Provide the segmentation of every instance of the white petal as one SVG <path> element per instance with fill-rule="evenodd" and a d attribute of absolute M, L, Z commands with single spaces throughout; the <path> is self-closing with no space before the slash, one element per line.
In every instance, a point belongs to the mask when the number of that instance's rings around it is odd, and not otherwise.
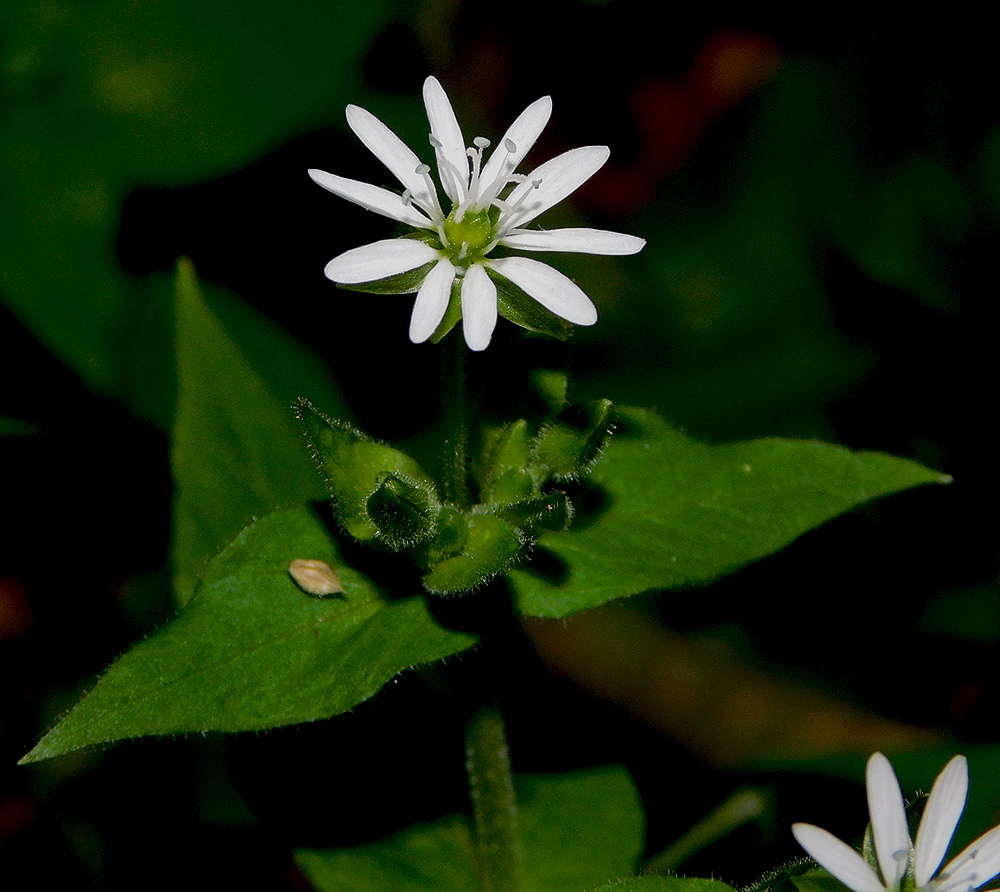
<path fill-rule="evenodd" d="M 412 205 L 404 203 L 400 195 L 377 186 L 331 174 L 321 170 L 311 169 L 308 174 L 316 183 L 336 195 L 361 206 L 368 210 L 418 228 L 433 228 L 433 223 Z"/>
<path fill-rule="evenodd" d="M 966 803 L 968 788 L 968 763 L 964 756 L 955 756 L 945 767 L 936 779 L 925 807 L 917 833 L 915 846 L 914 877 L 917 887 L 921 887 L 934 875 L 945 856 Z"/>
<path fill-rule="evenodd" d="M 375 281 L 415 269 L 440 257 L 439 252 L 425 243 L 414 239 L 401 238 L 380 241 L 349 250 L 329 261 L 324 271 L 328 278 L 342 284 L 356 284 Z"/>
<path fill-rule="evenodd" d="M 593 325 L 597 320 L 597 310 L 593 303 L 581 289 L 566 276 L 544 263 L 523 257 L 511 257 L 488 261 L 486 265 L 522 289 L 543 306 L 567 321 L 580 325 Z"/>
<path fill-rule="evenodd" d="M 421 343 L 427 340 L 439 326 L 448 307 L 456 272 L 455 268 L 448 259 L 442 257 L 427 275 L 419 289 L 411 316 L 409 332 L 412 343 Z"/>
<path fill-rule="evenodd" d="M 977 839 L 948 864 L 938 877 L 931 882 L 931 888 L 943 891 L 953 889 L 957 892 L 978 888 L 991 880 L 1000 873 L 1000 827 L 995 827 Z"/>
<path fill-rule="evenodd" d="M 471 350 L 482 351 L 488 346 L 497 320 L 497 294 L 496 287 L 481 264 L 473 264 L 466 273 L 461 287 L 461 298 L 463 329 L 466 342 Z"/>
<path fill-rule="evenodd" d="M 537 100 L 526 108 L 508 129 L 483 167 L 480 176 L 480 206 L 486 206 L 498 195 L 508 181 L 509 173 L 513 171 L 532 147 L 549 120 L 552 109 L 552 97 L 546 96 Z M 507 152 L 506 145 L 509 140 L 516 147 L 514 152 Z"/>
<path fill-rule="evenodd" d="M 568 151 L 542 164 L 529 175 L 526 181 L 518 185 L 504 201 L 508 206 L 515 208 L 508 218 L 501 218 L 501 224 L 508 230 L 522 226 L 572 193 L 602 167 L 611 153 L 606 146 L 587 146 Z"/>
<path fill-rule="evenodd" d="M 866 784 L 870 816 L 877 859 L 887 889 L 898 889 L 907 868 L 911 846 L 902 794 L 895 774 L 887 758 L 882 753 L 875 753 L 869 759 L 866 771 Z"/>
<path fill-rule="evenodd" d="M 432 136 L 442 145 L 437 149 L 439 174 L 443 188 L 451 200 L 457 204 L 465 197 L 470 175 L 470 162 L 461 129 L 447 95 L 439 81 L 432 76 L 425 80 L 423 91 L 424 101 Z"/>
<path fill-rule="evenodd" d="M 637 253 L 645 246 L 645 240 L 631 235 L 609 231 L 586 228 L 565 228 L 553 230 L 514 230 L 499 240 L 499 244 L 514 249 L 533 251 L 582 253 L 600 255 L 628 255 Z"/>
<path fill-rule="evenodd" d="M 792 832 L 798 842 L 813 859 L 837 879 L 856 892 L 886 892 L 875 872 L 859 853 L 827 831 L 810 824 L 797 823 L 792 825 Z"/>
<path fill-rule="evenodd" d="M 430 196 L 426 179 L 415 171 L 422 161 L 398 136 L 376 117 L 365 109 L 354 105 L 348 105 L 346 111 L 347 120 L 351 128 L 368 149 L 383 163 L 412 195 L 417 203 L 424 207 L 435 207 L 437 203 L 436 197 Z"/>

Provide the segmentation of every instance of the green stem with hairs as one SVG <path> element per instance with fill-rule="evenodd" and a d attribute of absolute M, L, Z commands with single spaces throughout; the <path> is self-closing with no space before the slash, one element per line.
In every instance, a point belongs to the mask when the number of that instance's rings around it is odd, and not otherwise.
<path fill-rule="evenodd" d="M 521 868 L 517 808 L 504 725 L 499 708 L 492 704 L 479 708 L 469 719 L 466 729 L 466 763 L 474 820 L 474 847 L 480 892 L 521 892 Z"/>
<path fill-rule="evenodd" d="M 461 509 L 470 508 L 471 498 L 467 483 L 468 461 L 467 455 L 468 433 L 468 399 L 465 366 L 466 347 L 460 331 L 452 331 L 442 340 L 442 413 L 446 430 L 443 482 L 445 498 Z"/>

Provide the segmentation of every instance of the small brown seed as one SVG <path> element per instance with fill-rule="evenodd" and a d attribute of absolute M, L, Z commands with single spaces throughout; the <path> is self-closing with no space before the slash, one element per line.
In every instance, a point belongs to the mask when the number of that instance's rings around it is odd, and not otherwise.
<path fill-rule="evenodd" d="M 344 590 L 338 575 L 332 566 L 322 560 L 306 559 L 293 559 L 289 565 L 289 573 L 296 583 L 307 593 L 318 596 L 324 596 L 343 592 Z"/>

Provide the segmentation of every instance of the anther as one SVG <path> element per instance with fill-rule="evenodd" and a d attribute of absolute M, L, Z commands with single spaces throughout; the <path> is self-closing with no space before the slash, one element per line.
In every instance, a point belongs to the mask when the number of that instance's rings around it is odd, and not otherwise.
<path fill-rule="evenodd" d="M 428 174 L 431 169 L 429 164 L 423 163 L 419 163 L 415 169 L 415 173 L 422 176 Z"/>
<path fill-rule="evenodd" d="M 480 136 L 474 138 L 473 142 L 476 147 L 482 150 L 489 147 L 491 143 L 489 139 Z"/>
<path fill-rule="evenodd" d="M 505 138 L 504 142 L 504 146 L 508 153 L 512 154 L 516 153 L 517 150 L 515 142 L 509 138 Z"/>
<path fill-rule="evenodd" d="M 404 206 L 411 206 L 413 199 L 411 190 L 407 188 L 404 191 L 401 196 Z"/>
<path fill-rule="evenodd" d="M 439 149 L 443 147 L 443 143 L 438 139 L 437 139 L 433 133 L 428 134 L 428 138 L 430 145 L 434 147 L 435 149 Z"/>

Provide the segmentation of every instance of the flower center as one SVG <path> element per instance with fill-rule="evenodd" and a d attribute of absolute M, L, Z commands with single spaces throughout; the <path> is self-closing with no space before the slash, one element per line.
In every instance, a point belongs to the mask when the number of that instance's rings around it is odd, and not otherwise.
<path fill-rule="evenodd" d="M 459 222 L 455 220 L 456 214 L 455 210 L 443 222 L 444 247 L 454 262 L 466 264 L 469 260 L 482 255 L 491 245 L 494 239 L 494 225 L 487 210 L 473 212 L 466 212 Z"/>

